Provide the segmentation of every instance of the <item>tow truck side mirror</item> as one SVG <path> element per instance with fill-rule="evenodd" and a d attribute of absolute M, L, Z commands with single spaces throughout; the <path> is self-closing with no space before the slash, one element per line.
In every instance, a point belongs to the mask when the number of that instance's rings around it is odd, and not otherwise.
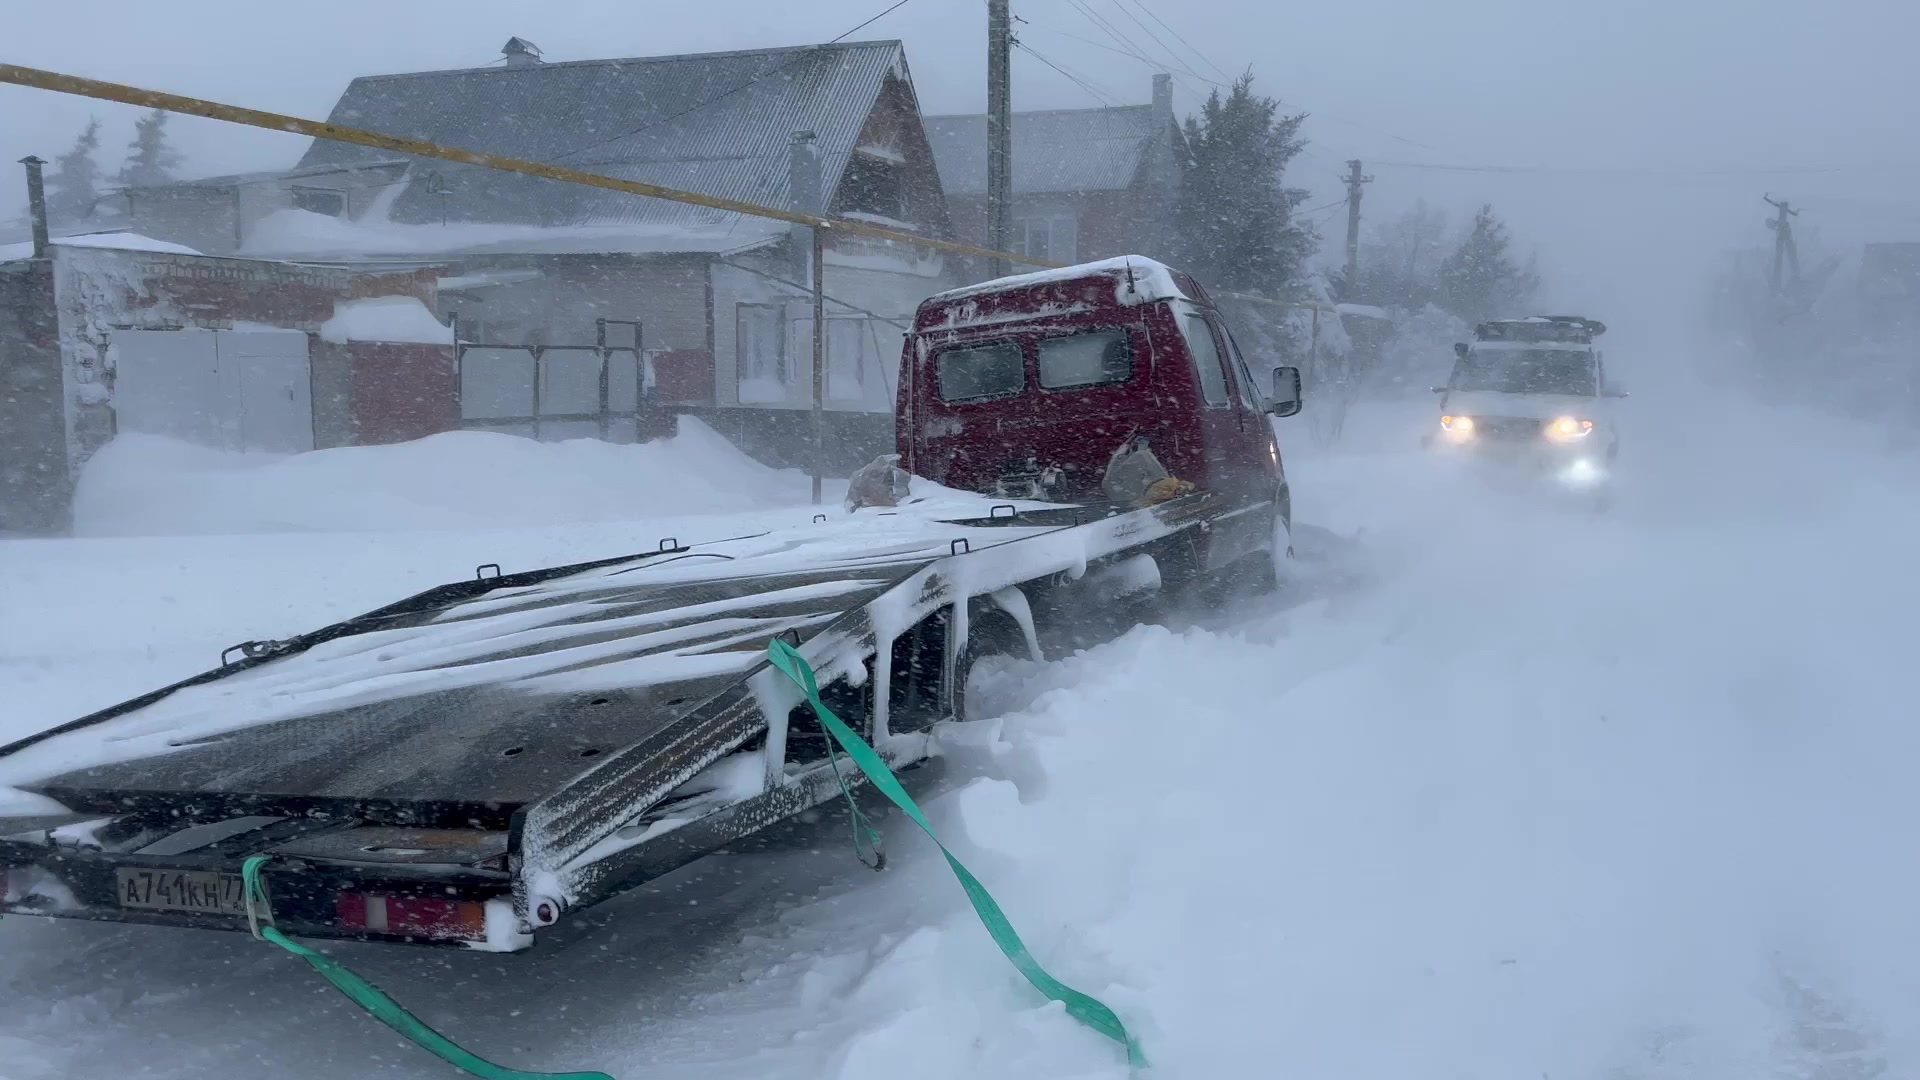
<path fill-rule="evenodd" d="M 1289 417 L 1300 412 L 1303 402 L 1301 374 L 1296 366 L 1277 366 L 1273 371 L 1273 391 L 1270 411 L 1277 417 Z"/>
<path fill-rule="evenodd" d="M 1456 357 L 1460 359 L 1466 359 L 1469 352 L 1469 345 L 1463 342 L 1461 343 L 1455 343 L 1453 347 Z"/>

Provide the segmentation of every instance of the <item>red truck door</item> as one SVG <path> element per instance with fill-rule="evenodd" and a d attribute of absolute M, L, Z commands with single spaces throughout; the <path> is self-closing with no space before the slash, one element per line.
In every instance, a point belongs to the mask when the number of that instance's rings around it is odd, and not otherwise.
<path fill-rule="evenodd" d="M 1271 538 L 1271 510 L 1255 504 L 1272 501 L 1276 487 L 1271 431 L 1260 408 L 1261 396 L 1229 360 L 1231 342 L 1216 312 L 1193 305 L 1175 304 L 1174 313 L 1190 350 L 1200 393 L 1200 425 L 1206 474 L 1203 486 L 1248 507 L 1247 511 L 1218 523 L 1210 540 L 1207 561 L 1210 569 L 1219 568 L 1261 550 Z"/>

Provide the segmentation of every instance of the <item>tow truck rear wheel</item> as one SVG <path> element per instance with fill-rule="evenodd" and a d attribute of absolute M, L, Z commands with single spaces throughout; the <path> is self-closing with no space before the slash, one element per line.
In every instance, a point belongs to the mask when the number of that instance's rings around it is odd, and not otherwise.
<path fill-rule="evenodd" d="M 960 650 L 952 684 L 952 717 L 959 721 L 986 719 L 985 715 L 970 714 L 970 702 L 980 704 L 982 696 L 974 677 L 991 669 L 995 660 L 1031 659 L 1024 633 L 1015 619 L 996 608 L 976 606 L 969 614 L 969 630 L 967 640 Z"/>

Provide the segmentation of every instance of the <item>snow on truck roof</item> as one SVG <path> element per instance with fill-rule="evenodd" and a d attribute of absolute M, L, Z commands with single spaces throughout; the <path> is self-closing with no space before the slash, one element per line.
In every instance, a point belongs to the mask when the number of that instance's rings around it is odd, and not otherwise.
<path fill-rule="evenodd" d="M 1162 263 L 1139 255 L 1127 255 L 1064 267 L 999 278 L 942 292 L 928 298 L 925 304 L 931 305 L 1050 284 L 1077 282 L 1103 277 L 1111 278 L 1116 284 L 1115 301 L 1123 305 L 1139 305 L 1166 299 L 1202 299 L 1190 295 L 1177 283 L 1174 270 Z"/>

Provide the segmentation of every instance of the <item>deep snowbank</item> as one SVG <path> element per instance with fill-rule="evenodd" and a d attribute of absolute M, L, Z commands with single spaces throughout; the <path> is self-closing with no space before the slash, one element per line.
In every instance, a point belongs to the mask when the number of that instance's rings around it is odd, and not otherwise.
<path fill-rule="evenodd" d="M 591 440 L 544 443 L 494 432 L 453 431 L 404 444 L 330 449 L 292 456 L 224 453 L 154 436 L 121 435 L 95 455 L 85 467 L 75 499 L 75 533 L 82 536 L 102 536 L 467 529 L 644 519 L 794 505 L 808 501 L 810 484 L 805 474 L 763 467 L 698 420 L 683 417 L 675 437 L 637 445 L 617 445 Z"/>
<path fill-rule="evenodd" d="M 1503 1078 L 1573 1080 L 1817 1080 L 1920 1074 L 1920 958 L 1910 928 L 1912 823 L 1920 817 L 1910 676 L 1920 512 L 1909 465 L 1889 462 L 1858 434 L 1699 395 L 1665 406 L 1635 383 L 1638 423 L 1621 462 L 1633 470 L 1615 512 L 1604 519 L 1477 488 L 1410 455 L 1303 455 L 1288 462 L 1307 520 L 1367 529 L 1378 586 L 1222 631 L 1148 629 L 1042 669 L 1009 669 L 992 689 L 1006 716 L 947 734 L 954 791 L 926 803 L 942 835 L 987 883 L 1048 969 L 1115 1006 L 1144 1038 L 1159 1077 Z M 720 856 L 565 924 L 530 954 L 487 958 L 339 946 L 336 951 L 419 1014 L 479 1051 L 521 1068 L 602 1068 L 619 1077 L 713 1079 L 897 1077 L 1125 1077 L 1118 1052 L 1040 1000 L 992 949 L 935 851 L 897 818 L 886 821 L 892 868 L 879 876 L 857 869 L 839 806 L 786 850 Z M 238 1058 L 261 1058 L 287 1077 L 430 1077 L 445 1071 L 320 985 L 303 966 L 243 937 L 10 921 L 1 924 L 1 1068 L 26 1078 L 109 1075 L 135 1061 L 157 1077 L 198 1076 Z M 269 566 L 283 570 L 287 608 L 324 609 L 339 581 L 303 572 L 333 535 L 256 543 L 242 575 L 196 548 L 250 540 L 76 541 L 12 640 L 40 647 L 55 623 L 83 678 L 110 677 L 152 625 L 213 625 L 255 606 Z M 468 564 L 484 533 L 388 534 L 388 548 L 439 544 Z M 386 574 L 394 557 L 371 541 L 350 556 Z M 129 982 L 128 972 L 166 971 L 164 990 Z M 140 573 L 93 566 L 141 551 Z"/>

